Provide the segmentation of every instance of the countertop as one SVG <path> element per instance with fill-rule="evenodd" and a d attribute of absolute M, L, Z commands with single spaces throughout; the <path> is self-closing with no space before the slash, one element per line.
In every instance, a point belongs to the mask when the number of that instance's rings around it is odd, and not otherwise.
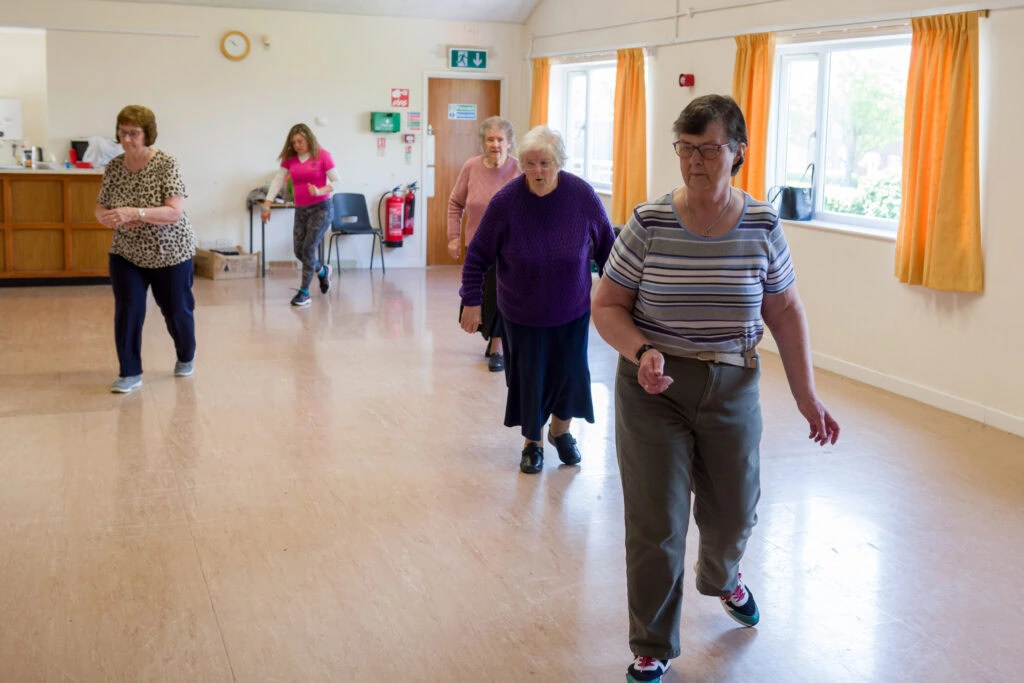
<path fill-rule="evenodd" d="M 10 174 L 33 175 L 58 174 L 79 175 L 101 175 L 105 169 L 90 168 L 86 169 L 72 168 L 66 169 L 62 166 L 58 168 L 46 169 L 27 168 L 11 165 L 13 166 L 0 166 L 0 175 Z"/>

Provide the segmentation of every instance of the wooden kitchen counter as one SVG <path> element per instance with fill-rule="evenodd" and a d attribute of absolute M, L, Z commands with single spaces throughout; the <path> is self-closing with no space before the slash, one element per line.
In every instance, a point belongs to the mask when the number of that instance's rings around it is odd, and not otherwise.
<path fill-rule="evenodd" d="M 13 284 L 34 279 L 51 280 L 108 277 L 108 254 L 113 234 L 111 230 L 96 222 L 94 211 L 102 180 L 102 169 L 38 169 L 0 168 L 0 284 Z"/>

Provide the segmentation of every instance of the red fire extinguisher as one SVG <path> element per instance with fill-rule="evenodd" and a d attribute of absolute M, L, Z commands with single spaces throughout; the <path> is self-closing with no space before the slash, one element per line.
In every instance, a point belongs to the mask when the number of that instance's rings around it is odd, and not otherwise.
<path fill-rule="evenodd" d="M 404 198 L 404 216 L 403 235 L 409 236 L 414 234 L 415 190 L 418 183 L 414 182 L 407 186 Z"/>
<path fill-rule="evenodd" d="M 404 211 L 404 200 L 400 192 L 400 187 L 395 187 L 388 193 L 382 196 L 378 206 L 378 215 L 380 215 L 380 204 L 385 203 L 385 215 L 381 223 L 384 229 L 384 245 L 390 247 L 403 247 Z"/>

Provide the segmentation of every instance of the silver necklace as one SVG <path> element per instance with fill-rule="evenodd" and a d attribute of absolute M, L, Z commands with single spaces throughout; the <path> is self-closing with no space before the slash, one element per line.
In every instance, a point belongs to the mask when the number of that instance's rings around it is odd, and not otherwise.
<path fill-rule="evenodd" d="M 701 235 L 705 238 L 709 238 L 712 229 L 721 219 L 727 212 L 731 205 L 733 195 L 731 187 L 729 190 L 729 198 L 725 206 L 715 219 L 701 230 Z M 696 215 L 693 211 L 689 204 L 688 197 L 688 189 L 684 195 L 684 202 L 688 213 L 696 219 Z"/>

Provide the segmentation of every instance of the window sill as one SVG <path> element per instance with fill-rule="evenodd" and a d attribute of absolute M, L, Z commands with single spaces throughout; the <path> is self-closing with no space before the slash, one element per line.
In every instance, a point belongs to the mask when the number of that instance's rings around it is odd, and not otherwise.
<path fill-rule="evenodd" d="M 895 242 L 897 236 L 896 232 L 876 228 L 862 227 L 854 225 L 817 220 L 801 221 L 781 220 L 782 224 L 787 228 L 796 227 L 812 229 L 838 233 L 882 241 Z"/>

